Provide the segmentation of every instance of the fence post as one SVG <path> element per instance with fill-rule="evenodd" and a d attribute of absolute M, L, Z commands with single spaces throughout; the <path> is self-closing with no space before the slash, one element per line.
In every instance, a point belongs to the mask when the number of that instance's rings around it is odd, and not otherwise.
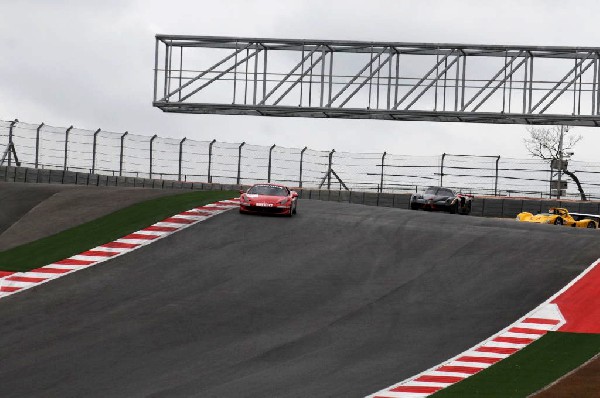
<path fill-rule="evenodd" d="M 384 179 L 384 164 L 385 158 L 387 153 L 384 151 L 381 162 L 381 175 L 379 188 L 379 192 L 382 193 L 383 189 Z"/>
<path fill-rule="evenodd" d="M 0 165 L 3 164 L 3 163 L 7 155 L 8 157 L 8 166 L 11 166 L 12 162 L 12 154 L 14 151 L 15 158 L 15 162 L 18 168 L 20 166 L 20 162 L 19 162 L 17 157 L 16 152 L 13 141 L 13 128 L 16 123 L 18 123 L 18 119 L 14 119 L 16 120 L 12 121 L 9 130 L 9 139 L 8 144 L 4 153 L 1 159 L 0 160 Z"/>
<path fill-rule="evenodd" d="M 38 127 L 36 131 L 36 148 L 35 163 L 35 167 L 37 170 L 39 162 L 39 147 L 40 131 L 44 125 L 43 121 Z"/>
<path fill-rule="evenodd" d="M 91 174 L 94 174 L 95 172 L 96 158 L 97 140 L 97 136 L 100 132 L 101 130 L 99 127 L 95 132 L 93 136 L 93 140 L 92 157 L 92 165 Z"/>
<path fill-rule="evenodd" d="M 446 153 L 443 153 L 441 158 L 440 175 L 440 186 L 443 186 L 443 180 L 444 172 L 443 174 L 444 164 L 444 158 L 445 160 Z"/>
<path fill-rule="evenodd" d="M 153 144 L 154 140 L 158 137 L 157 136 L 156 134 L 152 136 L 150 140 L 149 157 L 149 178 L 152 179 L 153 177 Z"/>
<path fill-rule="evenodd" d="M 554 174 L 553 169 L 551 164 L 550 167 L 549 184 L 548 198 L 551 199 L 552 199 L 552 181 Z"/>
<path fill-rule="evenodd" d="M 268 167 L 268 177 L 267 182 L 270 183 L 271 181 L 271 176 L 272 158 L 272 152 L 276 145 L 274 143 L 270 148 L 269 152 Z"/>
<path fill-rule="evenodd" d="M 212 150 L 213 146 L 216 141 L 216 139 L 214 139 L 210 142 L 209 147 L 209 152 L 208 157 L 209 155 L 208 164 L 208 183 L 212 183 L 211 169 L 212 155 Z"/>
<path fill-rule="evenodd" d="M 496 161 L 496 168 L 495 181 L 494 196 L 497 196 L 498 185 L 499 173 L 499 167 L 500 155 L 498 155 Z"/>
<path fill-rule="evenodd" d="M 64 158 L 64 165 L 63 170 L 67 171 L 68 153 L 68 142 L 69 134 L 71 130 L 73 127 L 73 125 L 72 125 L 66 130 L 65 135 L 65 139 Z"/>
<path fill-rule="evenodd" d="M 328 190 L 330 190 L 331 182 L 332 164 L 332 158 L 335 151 L 335 149 L 331 149 L 333 150 L 329 153 L 329 161 L 327 178 L 328 180 Z"/>
<path fill-rule="evenodd" d="M 304 153 L 307 149 L 306 145 L 302 150 L 300 154 L 300 160 L 299 179 L 299 187 L 302 188 L 303 184 L 302 180 L 303 168 L 303 159 Z"/>
<path fill-rule="evenodd" d="M 182 167 L 182 161 L 183 149 L 183 145 L 186 140 L 186 137 L 185 137 L 180 141 L 179 148 L 179 158 L 178 177 L 178 181 L 181 181 Z"/>
<path fill-rule="evenodd" d="M 239 145 L 238 152 L 238 160 L 237 177 L 236 184 L 239 185 L 240 185 L 241 177 L 241 158 L 242 148 L 245 144 L 245 142 L 243 142 Z"/>
<path fill-rule="evenodd" d="M 120 155 L 119 174 L 119 176 L 122 176 L 123 167 L 124 147 L 124 142 L 125 138 L 128 134 L 128 131 L 125 132 L 125 133 L 121 135 Z"/>

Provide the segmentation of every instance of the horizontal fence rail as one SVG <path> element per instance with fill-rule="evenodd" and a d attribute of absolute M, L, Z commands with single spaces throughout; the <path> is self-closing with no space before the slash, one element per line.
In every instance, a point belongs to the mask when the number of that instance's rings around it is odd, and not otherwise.
<path fill-rule="evenodd" d="M 548 162 L 540 159 L 519 159 L 490 156 L 447 154 L 436 156 L 418 156 L 387 153 L 354 153 L 283 147 L 277 145 L 261 146 L 244 143 L 232 143 L 139 135 L 127 132 L 115 133 L 100 129 L 88 130 L 71 126 L 63 127 L 27 123 L 16 121 L 0 121 L 0 148 L 2 155 L 0 166 L 21 166 L 39 169 L 64 170 L 117 177 L 130 177 L 166 180 L 244 185 L 260 182 L 279 183 L 298 188 L 381 193 L 404 193 L 419 192 L 428 186 L 441 185 L 477 195 L 549 198 L 551 181 L 556 180 Z M 569 170 L 577 175 L 588 199 L 600 199 L 600 163 L 570 160 Z M 564 174 L 562 180 L 568 183 L 567 198 L 580 198 L 575 184 Z"/>

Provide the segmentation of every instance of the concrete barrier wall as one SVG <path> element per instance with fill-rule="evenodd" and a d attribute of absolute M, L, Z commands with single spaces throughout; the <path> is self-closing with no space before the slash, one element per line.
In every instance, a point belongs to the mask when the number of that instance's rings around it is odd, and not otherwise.
<path fill-rule="evenodd" d="M 592 214 L 600 214 L 600 202 L 561 201 L 519 198 L 504 198 L 475 197 L 472 206 L 472 215 L 482 217 L 514 218 L 519 213 L 526 211 L 535 214 L 546 211 L 551 207 L 563 207 L 572 212 L 576 212 Z M 349 191 L 337 191 L 297 189 L 300 198 L 305 199 L 334 201 L 367 205 L 408 209 L 410 200 L 411 194 L 398 194 Z"/>
<path fill-rule="evenodd" d="M 57 170 L 16 167 L 0 166 L 0 181 L 11 182 L 57 184 L 90 185 L 97 186 L 113 186 L 142 188 L 165 189 L 200 190 L 237 190 L 240 188 L 235 185 L 183 182 L 132 177 L 112 176 Z"/>
<path fill-rule="evenodd" d="M 233 190 L 246 189 L 247 185 L 224 184 L 193 182 L 187 182 L 129 177 L 125 177 L 91 174 L 69 171 L 0 166 L 0 181 L 11 182 L 58 184 L 69 184 L 103 186 L 114 186 L 159 189 L 204 190 Z M 503 198 L 475 197 L 472 206 L 472 216 L 513 218 L 519 213 L 525 211 L 535 214 L 546 211 L 551 207 L 563 207 L 572 212 L 576 212 L 592 214 L 600 214 L 600 202 L 560 201 L 543 199 Z M 297 189 L 300 198 L 304 199 L 333 201 L 387 207 L 391 207 L 408 209 L 411 194 L 401 194 L 362 192 L 354 191 Z"/>

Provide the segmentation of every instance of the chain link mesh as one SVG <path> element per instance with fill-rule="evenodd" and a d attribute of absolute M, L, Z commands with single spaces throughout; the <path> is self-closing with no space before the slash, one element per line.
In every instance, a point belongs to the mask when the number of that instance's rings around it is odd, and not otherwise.
<path fill-rule="evenodd" d="M 209 148 L 210 142 L 202 141 L 186 140 L 182 149 L 182 178 L 186 181 L 207 181 L 208 177 Z"/>
<path fill-rule="evenodd" d="M 212 182 L 220 182 L 228 184 L 236 184 L 237 182 L 238 158 L 239 144 L 216 142 L 213 146 L 213 150 L 211 164 L 211 174 Z"/>
<path fill-rule="evenodd" d="M 129 176 L 141 177 L 145 178 L 149 177 L 149 165 L 150 137 L 132 134 L 129 134 L 123 138 L 123 166 L 122 175 Z"/>
<path fill-rule="evenodd" d="M 415 192 L 425 187 L 433 185 L 441 185 L 440 176 L 441 156 L 415 156 L 387 154 L 385 158 L 383 170 L 384 170 L 384 192 Z"/>
<path fill-rule="evenodd" d="M 301 185 L 300 178 L 300 158 L 302 150 L 295 148 L 276 147 L 272 150 L 271 182 L 298 187 Z"/>
<path fill-rule="evenodd" d="M 432 185 L 443 185 L 465 192 L 482 195 L 549 197 L 551 181 L 557 181 L 557 170 L 550 170 L 550 161 L 541 159 L 522 159 L 487 156 L 448 154 L 437 156 L 419 156 L 376 153 L 354 153 L 252 145 L 248 144 L 186 140 L 72 128 L 0 120 L 0 147 L 4 160 L 3 165 L 8 165 L 11 124 L 14 148 L 22 166 L 50 169 L 62 169 L 103 174 L 202 182 L 212 182 L 230 184 L 250 184 L 269 181 L 295 187 L 333 189 L 344 189 L 379 192 L 418 192 Z M 600 162 L 569 161 L 568 170 L 576 175 L 588 199 L 600 199 Z M 580 196 L 576 182 L 563 172 L 561 179 L 568 184 L 567 197 L 576 198 Z M 10 162 L 17 164 L 11 153 Z"/>

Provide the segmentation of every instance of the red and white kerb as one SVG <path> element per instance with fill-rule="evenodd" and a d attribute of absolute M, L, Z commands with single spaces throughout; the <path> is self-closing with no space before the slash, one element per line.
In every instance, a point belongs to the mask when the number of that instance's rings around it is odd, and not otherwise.
<path fill-rule="evenodd" d="M 232 199 L 205 205 L 180 213 L 156 223 L 144 229 L 134 232 L 116 240 L 91 249 L 70 257 L 42 267 L 26 272 L 12 272 L 0 271 L 0 299 L 38 285 L 77 271 L 103 262 L 115 257 L 125 254 L 163 238 L 228 210 L 239 207 L 239 199 Z"/>
<path fill-rule="evenodd" d="M 587 333 L 600 333 L 600 268 L 599 259 L 564 288 L 524 317 L 495 335 L 465 352 L 441 364 L 371 395 L 367 398 L 420 398 L 428 396 L 451 385 L 461 381 L 489 367 L 529 345 L 550 331 L 557 331 Z"/>

